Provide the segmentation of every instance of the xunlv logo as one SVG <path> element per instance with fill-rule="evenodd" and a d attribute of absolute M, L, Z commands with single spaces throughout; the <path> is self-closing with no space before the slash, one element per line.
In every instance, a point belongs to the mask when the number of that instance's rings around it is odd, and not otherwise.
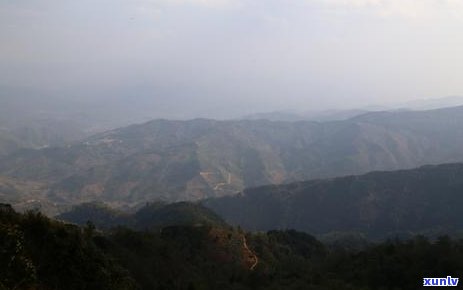
<path fill-rule="evenodd" d="M 423 286 L 427 286 L 434 287 L 439 286 L 454 287 L 458 285 L 459 279 L 460 278 L 452 278 L 451 276 L 447 276 L 447 278 L 423 278 Z"/>

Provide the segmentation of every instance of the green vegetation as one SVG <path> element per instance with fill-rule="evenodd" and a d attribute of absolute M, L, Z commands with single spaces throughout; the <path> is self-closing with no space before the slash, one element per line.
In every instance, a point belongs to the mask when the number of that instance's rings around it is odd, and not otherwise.
<path fill-rule="evenodd" d="M 136 289 L 135 284 L 126 271 L 115 263 L 113 259 L 103 252 L 94 242 L 93 231 L 91 227 L 83 229 L 79 227 L 58 222 L 51 220 L 37 212 L 29 212 L 23 215 L 15 213 L 8 205 L 0 205 L 0 289 L 130 289 Z"/>
<path fill-rule="evenodd" d="M 159 202 L 155 203 L 149 203 L 139 209 L 135 213 L 131 214 L 113 209 L 101 203 L 86 203 L 75 206 L 69 211 L 61 214 L 55 218 L 80 225 L 85 225 L 90 222 L 100 229 L 108 229 L 118 226 L 126 226 L 131 228 L 144 230 L 149 229 L 157 229 L 169 226 L 226 226 L 225 222 L 215 213 L 211 210 L 199 204 L 183 202 L 168 204 Z"/>
<path fill-rule="evenodd" d="M 192 290 L 297 289 L 338 290 L 421 289 L 422 277 L 462 276 L 463 272 L 463 241 L 456 238 L 463 228 L 463 164 L 450 164 L 387 172 L 374 172 L 364 175 L 263 186 L 305 179 L 366 172 L 375 169 L 392 169 L 412 167 L 426 163 L 462 161 L 463 107 L 424 112 L 374 113 L 336 122 L 215 121 L 211 120 L 174 121 L 159 120 L 102 133 L 65 147 L 46 148 L 38 150 L 16 150 L 31 145 L 17 144 L 4 134 L 0 142 L 0 155 L 9 154 L 0 160 L 0 197 L 3 202 L 12 202 L 20 210 L 36 204 L 49 213 L 57 206 L 99 200 L 120 206 L 147 204 L 133 213 L 123 213 L 98 203 L 84 203 L 52 220 L 35 211 L 18 214 L 8 205 L 0 205 L 0 290 L 25 289 L 145 289 Z M 146 203 L 155 200 L 167 201 L 196 200 L 220 196 L 200 203 Z M 229 197 L 248 186 L 257 186 Z M 43 135 L 43 142 L 48 144 L 49 138 Z M 239 226 L 255 232 L 244 232 Z M 385 236 L 398 238 L 385 241 Z M 319 235 L 319 240 L 307 233 Z"/>
<path fill-rule="evenodd" d="M 330 179 L 300 182 L 277 186 L 265 186 L 246 190 L 241 195 L 208 200 L 202 203 L 215 211 L 228 222 L 234 225 L 240 225 L 249 230 L 294 229 L 315 234 L 326 234 L 332 232 L 351 232 L 364 233 L 370 238 L 379 238 L 399 236 L 405 238 L 418 234 L 434 237 L 444 234 L 460 235 L 463 224 L 463 164 L 448 164 L 436 166 L 427 166 L 416 169 L 386 172 L 375 172 L 359 176 L 352 176 Z"/>
<path fill-rule="evenodd" d="M 208 289 L 242 290 L 251 289 L 300 289 L 335 290 L 360 289 L 364 290 L 383 289 L 421 289 L 422 277 L 463 277 L 463 240 L 455 240 L 444 236 L 432 241 L 420 236 L 407 240 L 390 240 L 375 244 L 362 245 L 354 250 L 350 241 L 346 245 L 342 242 L 328 247 L 308 234 L 294 231 L 272 231 L 265 233 L 248 233 L 226 226 L 170 226 L 147 231 L 137 231 L 121 227 L 103 232 L 96 230 L 91 223 L 82 228 L 49 219 L 36 212 L 17 214 L 7 205 L 0 205 L 0 289 L 148 289 L 152 290 L 163 289 L 175 290 Z"/>
<path fill-rule="evenodd" d="M 94 203 L 85 203 L 75 206 L 70 210 L 66 212 L 60 214 L 56 216 L 56 219 L 72 223 L 83 226 L 90 222 L 95 226 L 100 229 L 108 229 L 117 226 L 126 226 L 133 225 L 134 223 L 132 216 L 127 213 L 113 209 L 109 207 L 102 203 L 92 202 Z"/>
<path fill-rule="evenodd" d="M 211 210 L 202 206 L 203 205 L 186 202 L 180 202 L 169 204 L 155 203 L 149 204 L 137 211 L 134 216 L 136 221 L 136 227 L 140 229 L 149 229 L 161 227 L 181 225 L 186 226 L 226 226 L 225 222 L 217 214 Z"/>

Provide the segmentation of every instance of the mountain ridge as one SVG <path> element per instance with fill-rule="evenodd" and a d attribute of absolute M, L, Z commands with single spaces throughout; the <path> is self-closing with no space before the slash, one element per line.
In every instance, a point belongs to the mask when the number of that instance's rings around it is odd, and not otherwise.
<path fill-rule="evenodd" d="M 40 182 L 48 184 L 47 196 L 55 202 L 74 203 L 98 200 L 131 203 L 136 202 L 197 200 L 210 197 L 232 195 L 246 188 L 269 184 L 278 184 L 296 181 L 364 173 L 377 170 L 392 170 L 417 167 L 421 165 L 447 163 L 463 161 L 463 154 L 460 149 L 463 145 L 463 106 L 451 108 L 417 112 L 369 113 L 345 121 L 319 122 L 275 122 L 263 120 L 221 121 L 202 119 L 183 121 L 155 120 L 98 134 L 68 146 L 18 151 L 0 160 L 0 175 Z"/>
<path fill-rule="evenodd" d="M 416 234 L 436 235 L 442 233 L 450 233 L 461 234 L 463 205 L 463 163 L 423 166 L 416 169 L 392 171 L 380 171 L 359 175 L 314 180 L 281 185 L 271 185 L 248 189 L 239 195 L 206 200 L 202 203 L 216 212 L 233 225 L 238 225 L 250 230 L 293 229 L 321 235 L 339 231 L 366 233 L 373 238 L 400 235 L 408 236 Z"/>

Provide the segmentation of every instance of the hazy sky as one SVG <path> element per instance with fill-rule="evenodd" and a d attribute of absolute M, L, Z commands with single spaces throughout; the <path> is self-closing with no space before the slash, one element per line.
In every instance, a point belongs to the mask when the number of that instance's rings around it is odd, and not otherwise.
<path fill-rule="evenodd" d="M 317 109 L 354 107 L 389 102 L 463 94 L 463 1 L 457 0 L 185 0 L 0 0 L 0 89 L 27 88 L 28 93 L 55 94 L 63 98 L 111 98 L 143 103 L 147 100 L 153 107 L 179 115 L 189 110 L 198 114 L 210 112 L 246 112 L 285 109 Z"/>

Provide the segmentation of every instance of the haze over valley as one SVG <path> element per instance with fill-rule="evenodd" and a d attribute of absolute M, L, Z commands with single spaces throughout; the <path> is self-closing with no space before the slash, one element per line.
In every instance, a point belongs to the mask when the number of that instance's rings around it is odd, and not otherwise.
<path fill-rule="evenodd" d="M 44 189 L 41 195 L 56 203 L 76 203 L 84 201 L 103 201 L 132 204 L 154 201 L 175 201 L 194 200 L 235 194 L 246 188 L 270 184 L 278 184 L 296 181 L 359 174 L 377 170 L 393 170 L 416 167 L 428 164 L 463 162 L 463 155 L 460 149 L 463 144 L 463 134 L 462 130 L 463 106 L 425 111 L 371 112 L 342 121 L 318 122 L 305 121 L 291 122 L 259 120 L 229 121 L 218 121 L 207 119 L 184 121 L 157 120 L 100 133 L 66 146 L 37 149 L 19 150 L 1 159 L 0 172 L 5 177 L 42 184 Z"/>
<path fill-rule="evenodd" d="M 463 2 L 450 0 L 83 0 L 0 1 L 0 290 L 62 289 L 77 290 L 265 290 L 401 290 L 419 289 L 423 286 L 457 286 L 463 279 L 463 51 Z"/>

